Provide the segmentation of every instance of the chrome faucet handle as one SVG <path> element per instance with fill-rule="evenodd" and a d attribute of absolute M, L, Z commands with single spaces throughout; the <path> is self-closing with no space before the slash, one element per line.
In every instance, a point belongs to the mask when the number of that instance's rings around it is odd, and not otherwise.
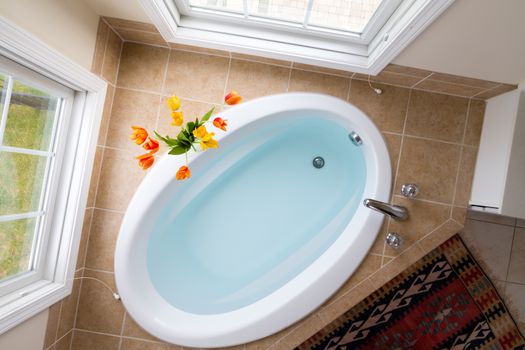
<path fill-rule="evenodd" d="M 386 244 L 395 249 L 399 249 L 403 243 L 403 240 L 399 234 L 395 232 L 389 232 L 386 236 Z"/>
<path fill-rule="evenodd" d="M 409 183 L 407 184 L 403 184 L 401 187 L 401 193 L 404 197 L 411 198 L 415 198 L 419 193 L 419 189 L 417 185 L 413 183 Z"/>

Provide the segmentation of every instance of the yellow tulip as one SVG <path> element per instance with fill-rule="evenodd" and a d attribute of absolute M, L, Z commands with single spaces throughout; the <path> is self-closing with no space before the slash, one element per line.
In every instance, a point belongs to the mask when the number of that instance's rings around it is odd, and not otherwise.
<path fill-rule="evenodd" d="M 194 136 L 200 139 L 202 139 L 209 133 L 204 125 L 201 125 L 201 126 L 194 130 L 193 132 Z"/>
<path fill-rule="evenodd" d="M 181 104 L 180 98 L 178 96 L 174 95 L 167 99 L 167 104 L 169 108 L 173 111 L 175 111 L 179 109 Z"/>
<path fill-rule="evenodd" d="M 183 112 L 173 111 L 172 114 L 172 121 L 171 125 L 177 126 L 181 126 L 183 123 Z"/>
<path fill-rule="evenodd" d="M 215 133 L 208 133 L 202 138 L 200 144 L 203 151 L 204 151 L 209 148 L 218 148 L 218 141 L 213 139 L 213 135 L 214 137 Z"/>

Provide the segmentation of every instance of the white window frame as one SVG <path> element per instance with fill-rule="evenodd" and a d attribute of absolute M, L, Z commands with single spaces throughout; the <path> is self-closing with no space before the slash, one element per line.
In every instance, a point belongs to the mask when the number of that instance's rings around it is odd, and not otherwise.
<path fill-rule="evenodd" d="M 97 139 L 107 86 L 106 82 L 51 48 L 30 34 L 0 16 L 0 55 L 14 62 L 73 90 L 72 101 L 69 113 L 64 113 L 67 119 L 62 121 L 63 137 L 56 154 L 61 153 L 59 166 L 53 168 L 61 172 L 54 175 L 61 183 L 55 183 L 48 196 L 53 196 L 53 211 L 46 214 L 48 232 L 42 236 L 46 240 L 39 243 L 43 250 L 39 255 L 37 278 L 9 293 L 0 297 L 0 334 L 42 311 L 71 293 L 91 174 Z"/>
<path fill-rule="evenodd" d="M 213 11 L 191 11 L 184 0 L 139 0 L 149 17 L 167 42 L 172 43 L 197 46 L 290 61 L 367 74 L 376 75 L 402 51 L 410 42 L 442 13 L 455 0 L 392 0 L 379 8 L 365 28 L 362 34 L 356 33 L 341 34 L 341 31 L 329 30 L 312 32 L 298 26 L 284 26 L 277 21 L 261 19 L 257 21 L 249 20 L 238 15 L 226 16 Z M 392 13 L 392 6 L 397 6 L 396 10 Z"/>
<path fill-rule="evenodd" d="M 13 79 L 27 85 L 41 90 L 51 94 L 58 99 L 54 120 L 53 132 L 50 138 L 50 146 L 48 151 L 28 149 L 2 145 L 11 99 L 11 89 L 7 90 L 2 113 L 0 117 L 0 151 L 47 157 L 46 166 L 39 206 L 36 211 L 6 215 L 0 215 L 0 221 L 9 221 L 21 219 L 35 218 L 37 222 L 33 238 L 29 271 L 23 272 L 0 282 L 0 307 L 1 305 L 1 297 L 9 294 L 43 278 L 46 271 L 47 244 L 49 233 L 52 229 L 52 220 L 57 187 L 60 181 L 59 174 L 62 164 L 65 147 L 65 142 L 58 142 L 67 136 L 70 115 L 74 97 L 73 90 L 55 82 L 11 60 L 0 56 L 0 73 L 13 77 L 7 81 L 11 88 Z"/>

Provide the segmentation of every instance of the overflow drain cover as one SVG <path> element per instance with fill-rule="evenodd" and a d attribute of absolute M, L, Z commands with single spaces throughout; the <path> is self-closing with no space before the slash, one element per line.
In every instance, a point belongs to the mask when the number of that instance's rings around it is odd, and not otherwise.
<path fill-rule="evenodd" d="M 314 158 L 312 162 L 313 166 L 318 169 L 322 168 L 324 166 L 325 162 L 323 158 L 319 156 L 318 156 Z"/>

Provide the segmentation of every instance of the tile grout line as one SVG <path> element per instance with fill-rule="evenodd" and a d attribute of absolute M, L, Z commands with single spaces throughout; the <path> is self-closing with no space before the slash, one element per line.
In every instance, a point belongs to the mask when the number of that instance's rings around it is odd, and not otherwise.
<path fill-rule="evenodd" d="M 352 80 L 353 79 L 349 78 L 347 95 L 346 96 L 346 102 L 349 102 L 351 94 Z"/>
<path fill-rule="evenodd" d="M 104 211 L 119 214 L 124 215 L 125 213 L 125 211 L 121 211 L 113 209 L 107 208 L 98 207 L 94 207 L 94 209 L 101 211 Z"/>
<path fill-rule="evenodd" d="M 291 64 L 289 68 L 288 76 L 287 85 L 285 92 L 288 93 L 289 91 L 291 80 L 292 73 L 293 69 L 293 62 L 291 62 Z"/>
<path fill-rule="evenodd" d="M 125 324 L 127 312 L 124 310 L 125 311 L 123 317 L 121 327 L 120 333 L 120 337 L 118 346 L 118 350 L 121 350 L 123 338 L 124 324 Z"/>
<path fill-rule="evenodd" d="M 229 58 L 231 58 L 231 53 L 227 51 L 222 51 L 224 52 L 228 54 L 229 55 L 223 55 L 207 52 L 200 52 L 200 51 L 185 49 L 170 47 L 168 42 L 168 48 L 171 50 L 186 52 L 216 57 Z M 144 43 L 133 41 L 128 41 L 131 42 L 147 45 L 154 46 L 159 46 L 159 45 L 150 44 L 148 43 Z M 220 51 L 222 50 L 218 50 L 216 51 Z M 164 47 L 165 46 L 160 46 L 162 47 Z"/>
<path fill-rule="evenodd" d="M 459 146 L 464 146 L 468 148 L 479 148 L 476 146 L 474 146 L 466 144 L 458 143 L 459 142 L 446 141 L 438 139 L 426 137 L 410 134 L 406 134 L 404 135 L 410 138 L 412 138 L 436 142 Z M 398 136 L 403 136 L 403 134 L 401 133 L 389 131 L 381 131 L 381 133 Z"/>
<path fill-rule="evenodd" d="M 113 93 L 110 104 L 109 109 L 109 114 L 107 122 L 107 127 L 105 131 L 105 135 L 103 137 L 103 145 L 106 145 L 107 143 L 107 138 L 109 133 L 109 129 L 111 118 L 116 91 L 117 90 L 116 83 L 115 85 L 111 84 L 108 82 L 112 87 L 113 89 Z M 120 57 L 119 59 L 119 65 L 120 63 Z M 99 146 L 98 143 L 97 146 Z"/>
<path fill-rule="evenodd" d="M 123 42 L 125 43 L 129 43 L 137 45 L 142 45 L 156 47 L 166 49 L 170 49 L 170 47 L 168 43 L 166 41 L 166 45 L 163 45 L 159 43 L 145 42 L 140 42 L 140 41 L 123 38 Z"/>
<path fill-rule="evenodd" d="M 96 334 L 101 335 L 114 337 L 118 338 L 119 336 L 115 334 L 102 332 L 85 329 L 75 328 L 73 329 L 76 331 L 87 333 Z"/>
<path fill-rule="evenodd" d="M 410 87 L 411 89 L 415 88 L 415 87 L 429 78 L 435 73 L 433 72 L 431 72 L 431 73 L 421 79 L 417 82 L 411 86 Z"/>
<path fill-rule="evenodd" d="M 227 93 L 227 90 L 230 76 L 232 61 L 231 54 L 228 63 L 228 67 L 224 85 L 223 92 L 221 100 L 221 108 L 224 104 L 222 102 Z M 221 110 L 222 112 L 222 109 Z"/>
<path fill-rule="evenodd" d="M 301 68 L 297 68 L 292 66 L 291 68 L 295 70 L 303 71 L 308 72 L 314 73 L 327 75 L 345 78 L 352 79 L 352 77 L 356 74 L 348 70 L 349 73 L 353 73 L 354 74 L 347 75 L 334 73 L 326 72 L 322 72 L 317 70 L 311 69 Z M 358 80 L 360 79 L 355 79 Z"/>
<path fill-rule="evenodd" d="M 511 225 L 509 224 L 496 222 L 484 220 L 483 219 L 473 218 L 467 216 L 466 219 L 469 220 L 486 223 L 510 227 L 516 227 L 515 225 Z M 494 214 L 497 215 L 499 214 Z"/>
<path fill-rule="evenodd" d="M 516 234 L 516 229 L 517 227 L 515 225 L 513 232 L 510 248 L 509 260 L 507 264 L 505 276 L 505 282 L 509 282 L 509 274 L 512 256 L 513 247 Z"/>
<path fill-rule="evenodd" d="M 444 206 L 450 206 L 462 208 L 468 208 L 466 207 L 461 206 L 457 205 L 454 205 L 450 203 L 436 201 L 427 199 L 417 198 L 409 198 L 412 200 L 417 202 L 417 201 L 434 204 Z M 394 197 L 404 199 L 402 198 L 406 198 L 403 196 L 398 194 L 394 194 Z"/>
<path fill-rule="evenodd" d="M 404 135 L 410 138 L 412 138 L 429 141 L 438 142 L 451 145 L 460 146 L 468 146 L 461 143 L 456 142 L 446 141 L 443 140 L 430 138 L 416 135 L 406 134 Z M 474 146 L 469 146 L 467 147 L 476 148 L 475 146 Z"/>
<path fill-rule="evenodd" d="M 105 40 L 104 45 L 103 55 L 100 70 L 100 77 L 104 76 L 103 75 L 104 64 L 106 60 L 106 55 L 109 38 L 109 30 Z M 110 31 L 111 30 L 110 26 L 104 20 L 104 22 Z"/>
<path fill-rule="evenodd" d="M 232 60 L 236 60 L 245 61 L 249 62 L 262 64 L 279 67 L 284 68 L 291 68 L 292 64 L 292 62 L 290 61 L 284 61 L 282 62 L 287 62 L 291 63 L 287 65 L 274 63 L 270 63 L 266 62 L 258 61 L 256 59 L 244 58 L 235 57 L 231 56 Z"/>
<path fill-rule="evenodd" d="M 73 343 L 75 332 L 74 333 L 75 328 L 74 327 L 70 330 L 71 334 L 71 338 L 69 344 L 69 350 L 75 350 L 71 348 L 74 346 L 73 345 Z"/>
<path fill-rule="evenodd" d="M 472 98 L 468 100 L 468 101 L 465 119 L 465 123 L 461 142 L 461 146 L 459 158 L 457 164 L 456 174 L 452 198 L 452 206 L 456 201 L 457 191 L 458 181 L 459 183 L 460 170 L 463 158 L 464 152 L 464 142 L 466 134 L 471 105 Z M 453 207 L 452 209 L 451 207 L 450 214 L 450 218 L 452 218 Z"/>
<path fill-rule="evenodd" d="M 163 79 L 161 87 L 161 94 L 159 97 L 159 103 L 155 124 L 155 129 L 153 130 L 158 130 L 161 111 L 162 105 L 163 96 L 162 94 L 166 89 L 166 83 L 169 66 L 171 58 L 171 50 L 169 50 L 165 68 L 164 70 Z"/>
<path fill-rule="evenodd" d="M 94 272 L 106 274 L 110 274 L 114 275 L 114 271 L 110 271 L 101 269 L 95 268 L 86 267 L 85 270 L 88 270 Z"/>
<path fill-rule="evenodd" d="M 137 337 L 131 336 L 126 336 L 122 335 L 121 339 L 125 339 L 136 340 L 153 344 L 170 344 L 162 341 L 156 341 L 154 340 Z M 76 328 L 75 329 L 71 329 L 73 330 L 81 332 L 100 335 L 118 338 L 120 338 L 118 335 L 110 333 L 103 332 L 84 329 L 80 329 Z"/>
<path fill-rule="evenodd" d="M 160 91 L 147 90 L 117 85 L 114 88 L 122 90 L 126 90 L 134 92 L 146 93 L 152 95 L 158 95 L 161 97 L 169 97 L 171 96 Z M 179 96 L 180 99 L 192 102 L 196 102 L 205 104 L 209 104 L 219 106 L 222 104 L 216 102 L 212 102 L 191 98 L 192 97 Z"/>
<path fill-rule="evenodd" d="M 58 340 L 58 334 L 61 318 L 62 314 L 63 300 L 64 299 L 60 300 L 60 304 L 58 317 L 57 326 L 55 333 L 54 341 L 55 345 Z M 46 327 L 47 329 L 48 324 L 47 322 Z"/>
<path fill-rule="evenodd" d="M 82 289 L 83 283 L 83 279 L 80 279 L 79 284 L 80 282 L 79 287 L 78 296 L 75 308 L 75 313 L 73 325 L 72 329 L 76 329 L 76 325 L 78 316 L 78 310 L 80 302 Z M 70 346 L 70 350 L 72 350 L 71 347 L 71 345 L 73 340 L 72 338 Z M 82 278 L 84 275 L 84 270 L 82 273 Z"/>
<path fill-rule="evenodd" d="M 428 237 L 435 232 L 443 227 L 448 223 L 451 221 L 458 223 L 454 219 L 448 218 L 445 221 L 426 234 L 415 242 L 415 243 L 419 243 L 424 239 Z M 423 251 L 426 251 L 424 248 Z"/>
<path fill-rule="evenodd" d="M 124 38 L 118 32 L 102 15 L 101 18 L 114 33 L 120 38 L 122 43 L 125 42 Z"/>
<path fill-rule="evenodd" d="M 57 343 L 67 336 L 67 335 L 73 331 L 73 328 L 71 329 L 62 336 L 60 338 L 56 339 L 54 343 L 47 348 L 47 349 L 51 349 L 53 347 L 57 345 Z"/>
<path fill-rule="evenodd" d="M 112 26 L 113 29 L 118 32 L 119 29 L 124 30 L 135 31 L 143 33 L 156 34 L 163 36 L 157 31 L 152 31 L 141 29 L 132 28 L 123 26 Z M 124 39 L 122 40 L 126 40 L 128 39 Z"/>
<path fill-rule="evenodd" d="M 361 285 L 364 284 L 365 281 L 369 280 L 369 277 L 374 274 L 371 274 L 356 284 L 350 289 L 343 294 L 339 296 L 335 299 L 333 300 L 329 303 L 321 307 L 319 310 L 323 310 L 332 305 L 339 300 L 344 297 L 349 293 L 353 291 Z M 381 268 L 377 270 L 376 271 L 376 272 L 380 270 L 381 270 Z"/>
<path fill-rule="evenodd" d="M 472 96 L 471 97 L 471 98 L 475 98 L 479 95 L 481 95 L 487 92 L 489 92 L 498 88 L 504 85 L 505 84 L 501 83 L 498 85 L 494 86 L 494 87 L 483 90 L 476 94 Z"/>

